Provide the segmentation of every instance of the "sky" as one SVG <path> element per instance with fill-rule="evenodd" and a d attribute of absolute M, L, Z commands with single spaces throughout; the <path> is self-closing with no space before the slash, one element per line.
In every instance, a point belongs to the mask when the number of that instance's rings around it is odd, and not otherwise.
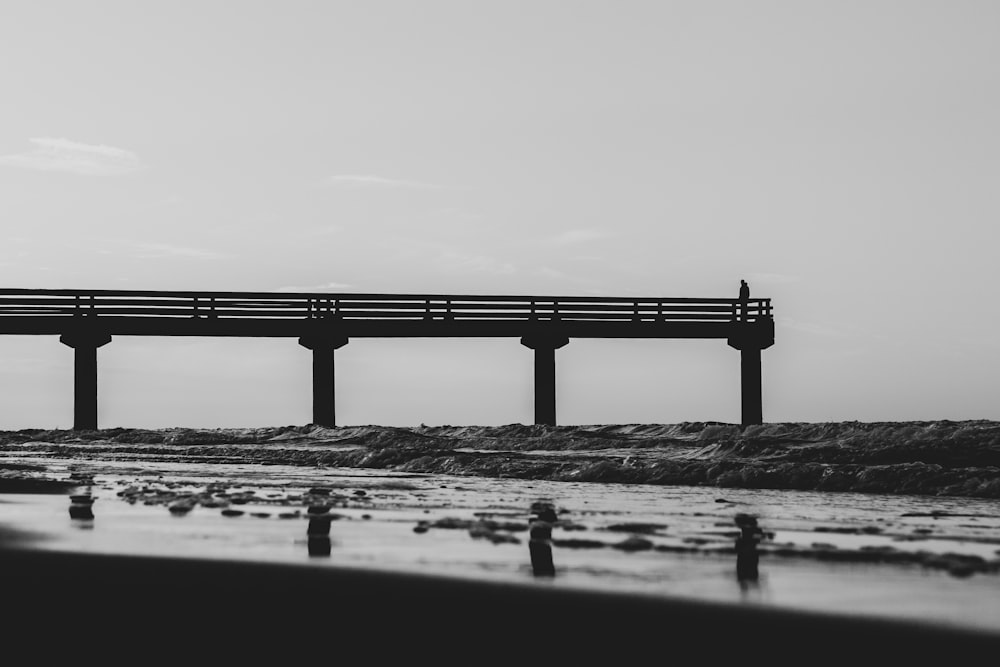
<path fill-rule="evenodd" d="M 4 0 L 0 16 L 0 288 L 35 288 L 357 292 L 736 298 L 740 279 L 749 281 L 752 297 L 773 298 L 777 342 L 762 354 L 764 421 L 793 422 L 1000 419 L 1000 306 L 996 302 L 1000 158 L 1000 2 L 960 0 L 656 0 L 130 1 Z M 98 352 L 101 427 L 226 427 L 304 424 L 311 420 L 310 353 L 290 339 L 117 338 Z M 532 352 L 513 339 L 356 339 L 336 352 L 338 424 L 504 424 L 532 422 Z M 563 424 L 740 422 L 739 354 L 721 340 L 575 340 L 557 352 L 557 415 Z M 71 427 L 73 351 L 53 337 L 5 336 L 0 338 L 0 429 Z"/>

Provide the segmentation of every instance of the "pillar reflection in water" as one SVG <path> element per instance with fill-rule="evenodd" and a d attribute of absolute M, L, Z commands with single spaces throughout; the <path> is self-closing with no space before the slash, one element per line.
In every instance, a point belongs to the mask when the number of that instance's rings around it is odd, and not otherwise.
<path fill-rule="evenodd" d="M 763 532 L 758 526 L 756 517 L 746 514 L 736 514 L 735 522 L 740 531 L 735 543 L 735 549 L 737 556 L 737 564 L 736 571 L 738 580 L 742 588 L 756 585 L 759 579 L 758 563 L 759 557 L 757 546 Z"/>
<path fill-rule="evenodd" d="M 308 552 L 310 556 L 320 556 L 327 557 L 331 555 L 332 544 L 329 534 L 332 517 L 328 515 L 315 515 L 310 517 L 307 531 L 308 545 Z"/>
<path fill-rule="evenodd" d="M 546 501 L 535 501 L 531 507 L 531 515 L 529 519 L 529 550 L 533 573 L 537 577 L 555 577 L 555 572 L 552 551 L 551 535 L 553 524 L 558 520 L 553 505 Z"/>
<path fill-rule="evenodd" d="M 72 519 L 81 520 L 94 520 L 93 508 L 93 504 L 96 499 L 88 492 L 83 494 L 71 495 L 70 500 L 69 514 Z"/>

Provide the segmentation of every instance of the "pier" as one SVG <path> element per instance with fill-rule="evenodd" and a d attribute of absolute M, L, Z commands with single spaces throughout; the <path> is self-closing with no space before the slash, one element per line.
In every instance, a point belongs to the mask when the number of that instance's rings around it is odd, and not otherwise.
<path fill-rule="evenodd" d="M 118 336 L 278 337 L 294 339 L 312 353 L 313 424 L 336 426 L 334 352 L 354 338 L 483 337 L 515 338 L 534 353 L 534 423 L 556 425 L 556 351 L 575 338 L 636 338 L 719 339 L 741 352 L 741 422 L 745 425 L 762 423 L 761 352 L 775 343 L 771 299 L 582 297 L 238 292 L 0 289 L 0 335 L 58 335 L 60 342 L 74 349 L 74 430 L 98 429 L 97 351 Z"/>

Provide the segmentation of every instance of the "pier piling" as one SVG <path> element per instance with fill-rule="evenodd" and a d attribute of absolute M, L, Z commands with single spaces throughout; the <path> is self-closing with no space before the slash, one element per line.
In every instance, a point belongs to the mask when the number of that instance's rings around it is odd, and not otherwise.
<path fill-rule="evenodd" d="M 562 336 L 526 336 L 521 338 L 521 344 L 534 350 L 534 423 L 541 425 L 556 425 L 556 387 L 555 350 L 568 344 L 569 338 Z"/>
<path fill-rule="evenodd" d="M 753 322 L 733 322 L 728 345 L 741 351 L 741 425 L 763 424 L 762 394 L 761 351 L 774 344 L 774 323 L 772 317 L 763 317 Z"/>
<path fill-rule="evenodd" d="M 312 423 L 322 426 L 331 427 L 336 426 L 335 393 L 335 350 L 347 344 L 348 338 L 341 336 L 322 336 L 314 335 L 299 338 L 299 344 L 312 351 Z"/>
<path fill-rule="evenodd" d="M 81 330 L 60 335 L 60 342 L 74 349 L 74 413 L 73 430 L 97 430 L 98 426 L 97 352 L 98 348 L 111 342 L 111 336 L 103 332 Z"/>

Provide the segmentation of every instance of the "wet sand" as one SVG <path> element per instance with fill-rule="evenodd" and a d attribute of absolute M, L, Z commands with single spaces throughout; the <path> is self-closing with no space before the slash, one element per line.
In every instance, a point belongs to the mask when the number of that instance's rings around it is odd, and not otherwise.
<path fill-rule="evenodd" d="M 49 638 L 36 649 L 47 655 L 133 656 L 139 663 L 186 655 L 193 662 L 259 658 L 272 651 L 286 657 L 327 656 L 333 662 L 348 656 L 364 656 L 367 662 L 388 659 L 430 660 L 434 662 L 529 662 L 544 658 L 579 661 L 698 658 L 710 661 L 740 659 L 778 663 L 839 659 L 864 662 L 885 657 L 921 665 L 938 659 L 991 655 L 1000 647 L 1000 636 L 917 623 L 866 619 L 645 596 L 539 588 L 535 586 L 348 568 L 322 568 L 211 560 L 77 554 L 10 548 L 0 551 L 0 566 L 5 574 L 5 631 L 12 637 Z"/>

